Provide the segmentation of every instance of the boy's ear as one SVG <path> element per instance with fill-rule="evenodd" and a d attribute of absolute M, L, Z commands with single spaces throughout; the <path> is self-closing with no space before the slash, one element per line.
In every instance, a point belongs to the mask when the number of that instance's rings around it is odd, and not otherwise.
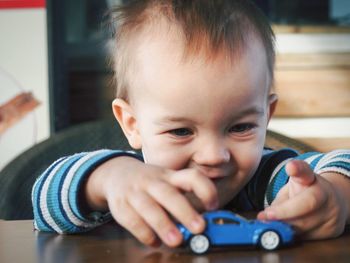
<path fill-rule="evenodd" d="M 278 98 L 277 94 L 273 93 L 271 93 L 270 95 L 269 93 L 268 102 L 269 111 L 268 116 L 268 122 L 269 122 L 275 111 L 277 105 L 278 99 Z"/>
<path fill-rule="evenodd" d="M 113 111 L 114 115 L 122 129 L 131 147 L 135 149 L 141 149 L 141 139 L 137 125 L 137 121 L 133 110 L 129 103 L 128 104 L 125 100 L 119 99 L 118 98 L 113 101 L 112 106 Z"/>

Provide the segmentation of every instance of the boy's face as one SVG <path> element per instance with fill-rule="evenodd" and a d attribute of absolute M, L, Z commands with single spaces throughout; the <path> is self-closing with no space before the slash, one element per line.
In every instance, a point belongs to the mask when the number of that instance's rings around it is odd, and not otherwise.
<path fill-rule="evenodd" d="M 136 148 L 141 147 L 146 162 L 152 164 L 176 170 L 187 168 L 198 169 L 213 180 L 218 190 L 221 205 L 225 204 L 234 197 L 237 193 L 249 180 L 257 168 L 261 157 L 264 144 L 267 124 L 276 100 L 269 99 L 269 78 L 264 49 L 259 41 L 255 41 L 231 63 L 225 59 L 224 54 L 220 55 L 213 61 L 198 57 L 182 60 L 183 49 L 181 41 L 159 37 L 142 44 L 139 49 L 137 55 L 136 70 L 137 76 L 130 91 L 130 103 L 123 109 L 117 99 L 113 107 L 128 111 L 123 121 L 119 120 L 132 146 Z"/>

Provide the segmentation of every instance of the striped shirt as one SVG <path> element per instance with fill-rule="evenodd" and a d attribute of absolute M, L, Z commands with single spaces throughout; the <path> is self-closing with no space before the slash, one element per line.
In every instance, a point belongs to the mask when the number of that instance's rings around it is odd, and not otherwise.
<path fill-rule="evenodd" d="M 136 158 L 142 160 L 141 156 L 133 152 L 128 151 L 110 150 L 100 150 L 95 152 L 80 153 L 65 157 L 60 158 L 44 171 L 35 182 L 32 191 L 32 200 L 34 216 L 34 225 L 36 230 L 63 233 L 78 233 L 88 231 L 112 219 L 110 212 L 104 213 L 87 211 L 81 201 L 82 196 L 81 193 L 83 183 L 89 174 L 99 165 L 109 159 L 119 156 L 131 156 Z M 284 149 L 276 151 L 265 149 L 259 166 L 253 177 L 234 199 L 224 208 L 237 211 L 246 211 L 251 210 L 258 211 L 271 204 L 278 192 L 289 180 L 284 168 L 286 163 L 290 160 L 294 159 L 303 160 L 308 163 L 316 174 L 327 172 L 334 172 L 350 178 L 350 150 L 337 150 L 325 154 L 314 152 L 299 154 L 291 149 Z"/>

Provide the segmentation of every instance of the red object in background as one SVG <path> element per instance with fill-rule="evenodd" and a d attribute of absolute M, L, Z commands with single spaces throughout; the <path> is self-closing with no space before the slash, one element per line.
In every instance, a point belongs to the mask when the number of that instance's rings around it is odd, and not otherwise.
<path fill-rule="evenodd" d="M 31 92 L 23 92 L 1 105 L 0 106 L 0 135 L 5 132 L 8 128 L 12 126 L 26 116 L 30 112 L 34 110 L 38 105 L 39 107 L 40 102 L 34 98 Z"/>
<path fill-rule="evenodd" d="M 0 0 L 0 9 L 20 8 L 41 8 L 46 6 L 45 0 Z"/>

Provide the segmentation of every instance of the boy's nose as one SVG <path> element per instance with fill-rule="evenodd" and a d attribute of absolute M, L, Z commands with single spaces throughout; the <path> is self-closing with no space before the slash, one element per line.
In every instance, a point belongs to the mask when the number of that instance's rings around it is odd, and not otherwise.
<path fill-rule="evenodd" d="M 197 149 L 193 157 L 193 159 L 196 163 L 197 165 L 208 166 L 218 166 L 223 164 L 229 162 L 231 157 L 230 152 L 228 148 L 224 143 L 218 140 L 214 140 L 216 141 L 207 142 L 203 142 Z"/>

